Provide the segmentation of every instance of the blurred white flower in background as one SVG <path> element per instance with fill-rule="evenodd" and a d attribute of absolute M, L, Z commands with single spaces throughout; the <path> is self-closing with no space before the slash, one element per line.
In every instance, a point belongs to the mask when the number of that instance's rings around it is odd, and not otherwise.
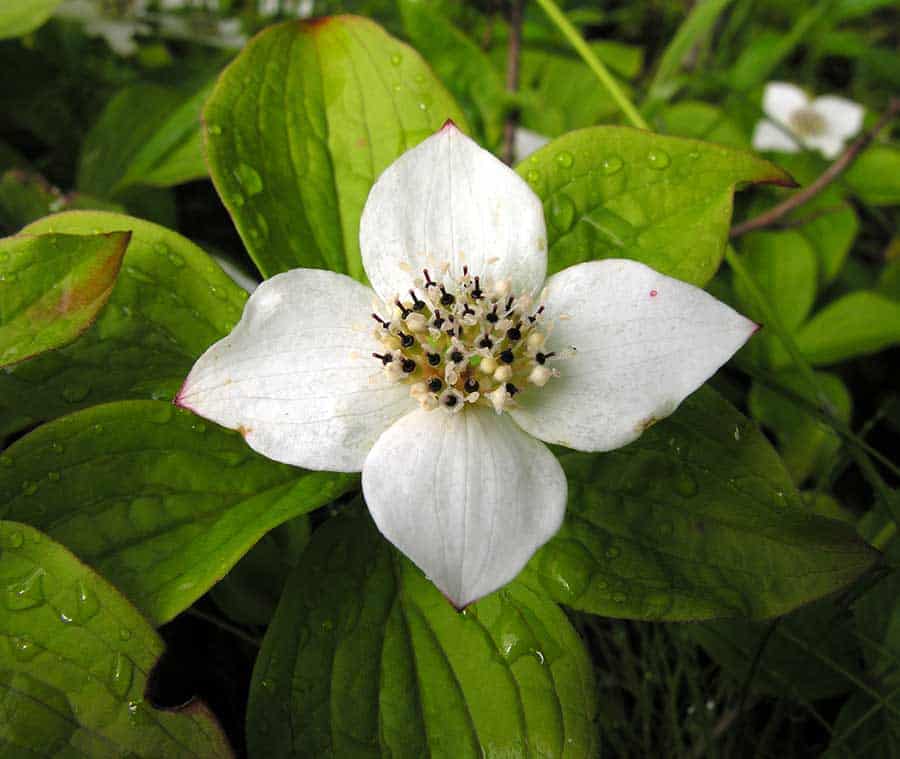
<path fill-rule="evenodd" d="M 805 148 L 819 151 L 825 158 L 834 159 L 841 151 L 845 142 L 859 132 L 863 123 L 864 108 L 859 104 L 840 96 L 828 95 L 812 99 L 801 89 L 793 84 L 781 82 L 770 82 L 765 87 L 762 106 L 767 118 L 757 123 L 753 136 L 753 149 L 795 153 Z"/>
<path fill-rule="evenodd" d="M 146 0 L 135 0 L 125 3 L 117 3 L 112 6 L 108 4 L 91 0 L 66 0 L 55 12 L 55 16 L 84 24 L 84 34 L 104 38 L 111 49 L 119 55 L 126 57 L 135 54 L 139 47 L 134 38 L 137 34 L 149 34 L 153 29 L 140 18 L 145 11 L 147 4 Z"/>

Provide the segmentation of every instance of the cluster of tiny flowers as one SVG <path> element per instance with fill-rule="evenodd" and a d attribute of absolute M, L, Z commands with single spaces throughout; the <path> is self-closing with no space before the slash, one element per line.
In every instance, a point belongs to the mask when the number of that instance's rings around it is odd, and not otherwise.
<path fill-rule="evenodd" d="M 375 336 L 383 344 L 383 351 L 374 354 L 390 381 L 410 383 L 410 394 L 426 409 L 442 408 L 454 414 L 468 403 L 490 404 L 498 414 L 529 386 L 541 387 L 560 373 L 551 364 L 564 355 L 544 350 L 550 326 L 543 319 L 544 307 L 527 294 L 513 295 L 509 279 L 490 283 L 464 269 L 462 278 L 448 286 L 445 270 L 436 282 L 426 269 L 405 297 L 395 298 L 387 315 L 372 313 L 376 323 Z"/>

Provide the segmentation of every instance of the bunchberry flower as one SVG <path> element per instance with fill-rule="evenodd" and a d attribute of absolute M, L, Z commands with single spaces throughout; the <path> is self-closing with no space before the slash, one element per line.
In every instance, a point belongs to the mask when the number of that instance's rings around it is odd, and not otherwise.
<path fill-rule="evenodd" d="M 546 279 L 547 245 L 542 203 L 521 178 L 448 122 L 440 131 L 400 157 L 381 175 L 369 194 L 359 228 L 363 264 L 372 288 L 332 271 L 297 269 L 270 278 L 254 292 L 237 327 L 197 360 L 175 402 L 244 435 L 250 446 L 272 459 L 316 470 L 361 471 L 364 500 L 381 532 L 418 565 L 458 608 L 512 581 L 534 552 L 557 532 L 564 514 L 567 488 L 564 472 L 545 442 L 587 451 L 607 451 L 633 442 L 651 423 L 671 413 L 747 340 L 757 326 L 702 290 L 629 260 L 595 261 L 574 266 Z"/>
<path fill-rule="evenodd" d="M 763 109 L 768 118 L 757 123 L 753 137 L 753 147 L 757 150 L 770 150 L 791 153 L 799 152 L 803 147 L 818 151 L 826 158 L 833 159 L 840 153 L 846 140 L 858 133 L 862 125 L 864 110 L 860 104 L 838 96 L 828 95 L 810 99 L 802 89 L 790 83 L 770 82 L 765 87 L 763 98 Z"/>

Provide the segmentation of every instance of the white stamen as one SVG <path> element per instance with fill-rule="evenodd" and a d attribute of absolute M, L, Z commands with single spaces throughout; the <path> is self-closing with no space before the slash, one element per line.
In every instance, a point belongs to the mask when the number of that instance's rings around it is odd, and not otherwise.
<path fill-rule="evenodd" d="M 494 379 L 499 382 L 505 382 L 509 380 L 512 376 L 512 370 L 510 366 L 506 365 L 501 365 L 494 371 L 493 376 Z"/>
<path fill-rule="evenodd" d="M 529 375 L 528 380 L 531 383 L 539 387 L 543 387 L 553 375 L 552 370 L 544 365 L 539 364 L 534 367 Z"/>

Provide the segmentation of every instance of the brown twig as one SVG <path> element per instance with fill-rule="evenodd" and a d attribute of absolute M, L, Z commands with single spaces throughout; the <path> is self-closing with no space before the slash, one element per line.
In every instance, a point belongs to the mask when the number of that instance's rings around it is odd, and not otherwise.
<path fill-rule="evenodd" d="M 519 79 L 523 0 L 509 0 L 509 20 L 510 26 L 506 65 L 506 90 L 513 94 L 518 91 Z M 518 122 L 518 109 L 514 108 L 510 110 L 507 116 L 504 127 L 503 150 L 502 154 L 504 162 L 508 165 L 512 165 L 515 133 Z"/>
<path fill-rule="evenodd" d="M 862 135 L 855 141 L 815 180 L 810 184 L 768 211 L 733 227 L 729 236 L 734 239 L 752 231 L 772 226 L 785 216 L 808 201 L 819 193 L 845 171 L 883 128 L 900 112 L 900 98 L 892 98 L 885 112 L 873 128 Z"/>

